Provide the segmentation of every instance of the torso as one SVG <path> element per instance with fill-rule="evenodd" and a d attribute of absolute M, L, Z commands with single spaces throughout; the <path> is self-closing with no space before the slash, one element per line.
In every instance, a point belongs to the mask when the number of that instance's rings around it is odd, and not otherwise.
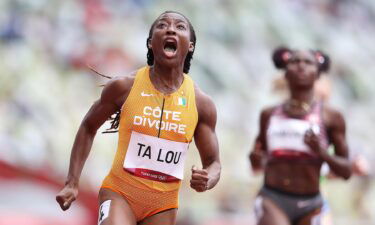
<path fill-rule="evenodd" d="M 118 148 L 112 168 L 110 176 L 112 174 L 135 186 L 144 187 L 164 191 L 174 190 L 179 188 L 181 179 L 183 179 L 184 160 L 189 145 L 192 140 L 198 120 L 198 115 L 195 98 L 195 92 L 194 83 L 188 75 L 184 75 L 184 81 L 178 90 L 171 94 L 166 95 L 156 90 L 151 81 L 149 75 L 150 67 L 144 67 L 138 71 L 135 77 L 133 85 L 125 101 L 122 106 L 119 130 L 119 135 Z"/>
<path fill-rule="evenodd" d="M 286 114 L 281 105 L 274 108 L 270 113 L 268 120 L 265 136 L 268 159 L 265 174 L 265 185 L 287 192 L 297 194 L 313 194 L 319 192 L 319 183 L 320 169 L 322 162 L 320 158 L 304 143 L 304 136 L 307 130 L 311 128 L 317 132 L 321 141 L 322 148 L 328 148 L 328 143 L 327 130 L 324 124 L 322 104 L 315 103 L 309 113 L 300 118 L 292 118 Z"/>

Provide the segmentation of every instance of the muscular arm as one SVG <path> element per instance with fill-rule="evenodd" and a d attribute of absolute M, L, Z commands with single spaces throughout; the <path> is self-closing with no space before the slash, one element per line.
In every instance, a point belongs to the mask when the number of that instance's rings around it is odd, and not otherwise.
<path fill-rule="evenodd" d="M 85 162 L 91 149 L 92 143 L 98 129 L 109 117 L 111 115 L 121 108 L 116 104 L 116 100 L 114 94 L 111 90 L 115 86 L 115 82 L 109 82 L 103 90 L 102 94 L 99 100 L 95 101 L 95 102 L 91 107 L 81 123 L 75 138 L 71 153 L 70 163 L 68 175 L 66 184 L 74 186 L 78 186 L 78 181 Z"/>
<path fill-rule="evenodd" d="M 200 192 L 209 189 L 213 188 L 218 182 L 220 178 L 221 166 L 219 152 L 218 142 L 215 130 L 217 117 L 216 109 L 214 104 L 210 98 L 199 90 L 196 88 L 196 99 L 199 119 L 194 135 L 195 143 L 197 147 L 202 161 L 203 168 L 202 170 L 194 169 L 193 167 L 193 171 L 191 183 L 192 188 Z"/>
<path fill-rule="evenodd" d="M 256 138 L 253 149 L 250 153 L 249 157 L 251 164 L 252 168 L 255 173 L 260 172 L 264 169 L 266 153 L 267 146 L 266 139 L 266 135 L 267 125 L 273 108 L 267 108 L 261 112 L 260 119 L 259 133 Z"/>
<path fill-rule="evenodd" d="M 319 138 L 311 130 L 307 132 L 305 137 L 305 141 L 310 147 L 313 150 L 328 164 L 330 169 L 337 175 L 345 179 L 349 179 L 352 173 L 351 169 L 351 165 L 348 156 L 348 148 L 345 136 L 346 130 L 344 117 L 339 112 L 329 109 L 327 109 L 325 113 L 325 123 L 328 131 L 328 135 L 330 140 L 334 147 L 335 153 L 334 155 L 330 155 L 325 149 L 322 149 L 319 143 Z"/>
<path fill-rule="evenodd" d="M 335 155 L 329 155 L 325 150 L 324 153 L 326 153 L 322 155 L 323 160 L 327 162 L 331 170 L 336 174 L 344 178 L 345 179 L 349 179 L 351 175 L 352 171 L 351 170 L 351 166 L 350 162 L 348 158 L 348 148 L 345 135 L 346 135 L 346 128 L 345 121 L 343 117 L 339 112 L 335 111 L 331 111 L 329 118 L 330 121 L 328 129 L 328 134 L 331 141 L 334 147 L 335 151 Z"/>
<path fill-rule="evenodd" d="M 62 209 L 66 210 L 74 200 L 78 192 L 78 188 L 79 180 L 83 167 L 88 156 L 95 136 L 98 129 L 112 114 L 121 109 L 121 107 L 132 85 L 132 78 L 128 77 L 118 78 L 107 83 L 102 92 L 100 99 L 93 104 L 81 123 L 75 138 L 71 153 L 69 170 L 64 189 L 57 195 L 57 200 L 62 208 Z"/>

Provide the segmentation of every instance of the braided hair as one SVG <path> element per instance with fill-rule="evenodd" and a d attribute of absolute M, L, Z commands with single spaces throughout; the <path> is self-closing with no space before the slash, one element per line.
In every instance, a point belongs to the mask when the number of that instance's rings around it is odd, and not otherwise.
<path fill-rule="evenodd" d="M 102 132 L 103 133 L 114 133 L 118 132 L 119 122 L 120 124 L 120 118 L 121 110 L 119 110 L 117 111 L 106 120 L 111 121 L 110 124 L 111 124 L 110 128 L 109 128 Z M 96 74 L 109 80 L 113 78 L 113 77 L 105 75 L 99 72 L 92 67 L 88 65 L 88 68 Z M 106 85 L 102 84 L 104 85 L 100 85 L 98 86 L 103 87 Z"/>
<path fill-rule="evenodd" d="M 146 46 L 148 50 L 147 53 L 147 63 L 150 67 L 151 66 L 154 64 L 154 56 L 153 52 L 151 48 L 149 48 L 148 43 L 150 42 L 154 28 L 155 25 L 158 20 L 155 20 L 152 25 L 149 31 L 149 35 L 146 41 Z M 168 13 L 175 13 L 180 15 L 185 18 L 188 23 L 190 32 L 190 41 L 193 42 L 194 48 L 196 44 L 196 36 L 195 31 L 192 25 L 187 17 L 180 13 L 175 11 L 165 11 L 165 12 L 160 15 L 162 15 Z M 188 73 L 190 69 L 191 62 L 195 48 L 191 51 L 189 51 L 185 59 L 184 64 L 183 71 L 184 73 Z"/>
<path fill-rule="evenodd" d="M 276 68 L 285 70 L 288 63 L 292 56 L 295 52 L 297 50 L 292 50 L 286 47 L 279 47 L 274 50 L 274 51 L 272 55 L 272 59 Z M 319 73 L 324 72 L 328 72 L 331 63 L 330 59 L 328 55 L 319 50 L 310 50 L 317 62 L 318 70 Z"/>

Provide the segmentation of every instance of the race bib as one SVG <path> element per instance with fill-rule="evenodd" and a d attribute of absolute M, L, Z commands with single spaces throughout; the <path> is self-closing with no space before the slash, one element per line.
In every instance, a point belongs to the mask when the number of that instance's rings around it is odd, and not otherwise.
<path fill-rule="evenodd" d="M 312 124 L 307 121 L 295 119 L 281 119 L 276 117 L 272 117 L 270 123 L 267 134 L 268 147 L 271 152 L 276 151 L 281 151 L 285 150 L 290 151 L 290 150 L 299 152 L 308 153 L 312 153 L 309 147 L 305 144 L 304 140 L 304 136 L 307 130 L 311 128 Z"/>
<path fill-rule="evenodd" d="M 132 133 L 123 165 L 125 170 L 136 176 L 151 180 L 154 180 L 164 182 L 170 182 L 183 179 L 184 164 L 189 143 L 177 142 L 143 134 L 133 131 Z"/>

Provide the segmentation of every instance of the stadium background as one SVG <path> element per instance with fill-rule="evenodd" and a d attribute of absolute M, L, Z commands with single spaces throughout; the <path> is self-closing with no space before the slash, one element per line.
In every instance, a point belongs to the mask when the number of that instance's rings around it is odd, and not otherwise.
<path fill-rule="evenodd" d="M 106 80 L 88 69 L 88 65 L 109 76 L 122 76 L 146 64 L 146 40 L 151 24 L 159 14 L 166 10 L 176 10 L 186 15 L 191 21 L 197 33 L 197 44 L 190 74 L 198 85 L 214 99 L 218 110 L 218 123 L 217 128 L 223 168 L 221 180 L 215 190 L 202 194 L 190 190 L 187 178 L 181 191 L 178 225 L 253 224 L 252 204 L 262 178 L 251 173 L 248 158 L 248 153 L 258 129 L 258 118 L 261 108 L 280 101 L 280 94 L 273 92 L 273 80 L 282 74 L 274 68 L 270 58 L 272 50 L 279 45 L 305 49 L 310 48 L 323 50 L 329 54 L 333 63 L 327 79 L 331 82 L 332 90 L 331 104 L 343 112 L 348 123 L 348 137 L 353 155 L 360 155 L 369 162 L 370 175 L 363 177 L 353 177 L 349 182 L 330 180 L 322 184 L 324 194 L 330 203 L 336 225 L 374 224 L 375 198 L 373 183 L 375 152 L 375 123 L 375 43 L 375 2 L 370 0 L 266 0 L 211 0 L 169 1 L 135 0 L 122 1 L 116 0 L 2 0 L 0 4 L 0 225 L 91 224 L 96 220 L 96 196 L 100 183 L 110 168 L 116 147 L 117 134 L 97 134 L 91 154 L 85 166 L 80 183 L 81 194 L 78 202 L 68 212 L 62 212 L 54 199 L 66 176 L 71 146 L 80 122 L 91 104 L 97 99 Z M 198 152 L 192 146 L 186 166 L 186 177 L 190 176 L 191 165 L 200 165 Z M 106 123 L 100 131 L 110 126 Z"/>

